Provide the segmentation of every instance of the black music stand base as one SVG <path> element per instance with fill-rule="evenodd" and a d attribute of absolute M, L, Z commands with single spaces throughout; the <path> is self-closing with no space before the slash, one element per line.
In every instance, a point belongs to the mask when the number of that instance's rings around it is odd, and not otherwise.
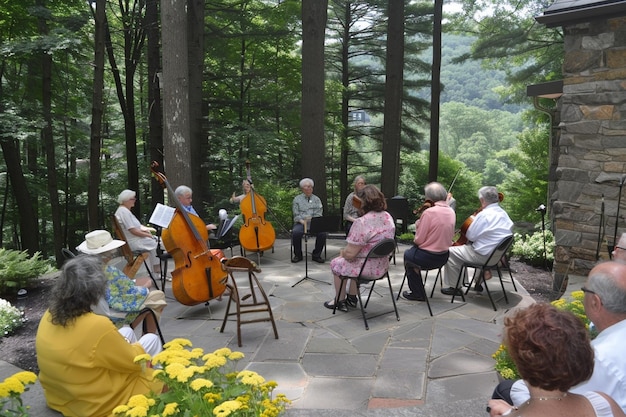
<path fill-rule="evenodd" d="M 305 247 L 304 251 L 305 265 L 305 276 L 302 278 L 297 282 L 291 286 L 292 288 L 304 281 L 308 279 L 309 280 L 311 280 L 330 285 L 332 285 L 331 283 L 327 281 L 323 281 L 319 279 L 313 278 L 308 276 L 308 238 L 306 234 L 304 236 Z"/>

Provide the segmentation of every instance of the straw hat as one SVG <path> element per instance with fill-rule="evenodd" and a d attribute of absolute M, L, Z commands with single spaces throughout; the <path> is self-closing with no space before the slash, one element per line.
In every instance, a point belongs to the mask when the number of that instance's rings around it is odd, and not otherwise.
<path fill-rule="evenodd" d="M 109 232 L 105 230 L 95 230 L 85 235 L 85 241 L 80 244 L 76 249 L 81 252 L 87 254 L 100 254 L 123 246 L 127 242 L 120 240 L 114 240 Z"/>

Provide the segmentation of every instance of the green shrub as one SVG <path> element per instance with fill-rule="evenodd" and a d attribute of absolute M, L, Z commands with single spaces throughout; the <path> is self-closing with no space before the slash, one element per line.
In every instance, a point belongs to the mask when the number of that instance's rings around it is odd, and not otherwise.
<path fill-rule="evenodd" d="M 1 338 L 10 334 L 15 330 L 23 325 L 26 320 L 23 313 L 17 308 L 11 305 L 11 303 L 5 300 L 0 298 L 0 338 Z"/>
<path fill-rule="evenodd" d="M 515 233 L 514 242 L 512 250 L 512 255 L 519 258 L 523 262 L 527 263 L 534 266 L 540 266 L 544 264 L 544 239 L 542 231 L 538 231 L 530 235 L 526 235 L 523 237 L 519 233 Z M 548 264 L 552 264 L 554 257 L 554 237 L 551 231 L 547 230 L 545 232 L 545 249 L 546 255 L 545 260 Z"/>
<path fill-rule="evenodd" d="M 30 258 L 26 251 L 21 251 L 0 249 L 0 295 L 7 294 L 14 294 L 21 288 L 27 287 L 30 280 L 55 270 L 50 264 L 43 260 L 38 252 Z"/>

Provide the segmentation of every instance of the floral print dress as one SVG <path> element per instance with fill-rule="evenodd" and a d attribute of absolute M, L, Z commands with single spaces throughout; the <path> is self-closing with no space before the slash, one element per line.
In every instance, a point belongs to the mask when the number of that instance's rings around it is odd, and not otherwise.
<path fill-rule="evenodd" d="M 117 325 L 132 322 L 141 308 L 149 293 L 149 289 L 144 287 L 136 286 L 133 280 L 132 280 L 117 268 L 109 265 L 105 269 L 105 274 L 108 280 L 108 284 L 105 294 L 106 301 L 110 309 L 119 312 L 130 313 L 123 316 L 125 316 L 121 323 L 117 320 L 113 320 Z M 115 313 L 110 316 L 116 317 Z"/>
<path fill-rule="evenodd" d="M 354 259 L 348 260 L 340 256 L 333 259 L 330 264 L 332 273 L 339 276 L 358 276 L 366 256 L 369 251 L 378 243 L 382 240 L 388 238 L 393 239 L 395 234 L 395 224 L 391 215 L 385 211 L 378 212 L 370 211 L 355 221 L 352 226 L 346 241 L 351 244 L 362 247 Z M 385 258 L 377 258 L 369 260 L 363 271 L 366 276 L 378 276 L 382 275 L 389 265 L 389 259 Z"/>

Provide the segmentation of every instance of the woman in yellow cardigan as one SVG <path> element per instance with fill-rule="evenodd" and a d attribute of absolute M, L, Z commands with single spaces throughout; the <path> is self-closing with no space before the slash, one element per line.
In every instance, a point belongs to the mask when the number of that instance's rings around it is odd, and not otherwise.
<path fill-rule="evenodd" d="M 80 256 L 67 261 L 51 293 L 49 307 L 40 322 L 36 338 L 37 361 L 40 369 L 39 378 L 49 407 L 67 416 L 93 417 L 108 416 L 117 405 L 125 404 L 132 395 L 159 392 L 163 389 L 162 383 L 152 377 L 152 369 L 144 369 L 133 361 L 136 356 L 145 353 L 140 343 L 130 344 L 108 318 L 93 313 L 92 308 L 104 295 L 107 284 L 101 259 L 91 256 Z"/>

